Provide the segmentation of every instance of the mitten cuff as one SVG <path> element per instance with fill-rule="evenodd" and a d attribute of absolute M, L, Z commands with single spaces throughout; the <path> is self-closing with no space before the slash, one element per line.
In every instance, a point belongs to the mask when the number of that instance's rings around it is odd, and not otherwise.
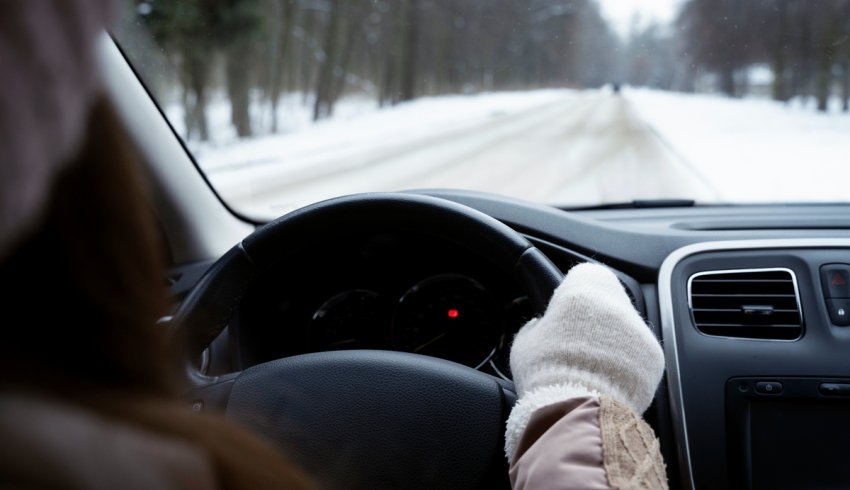
<path fill-rule="evenodd" d="M 600 394 L 579 384 L 568 383 L 554 385 L 542 386 L 529 392 L 520 398 L 510 413 L 507 423 L 505 439 L 505 453 L 509 462 L 513 460 L 514 453 L 533 413 L 541 408 L 573 398 L 590 396 L 599 398 Z"/>
<path fill-rule="evenodd" d="M 533 383 L 522 387 L 525 392 L 535 392 L 546 386 L 552 386 L 568 384 L 582 387 L 594 393 L 600 393 L 610 397 L 627 406 L 639 414 L 643 414 L 651 403 L 655 393 L 657 381 L 646 379 L 651 376 L 642 375 L 637 369 L 632 369 L 631 377 L 621 377 L 624 370 L 619 368 L 610 369 L 599 373 L 566 364 L 553 364 L 536 367 L 532 379 Z M 631 391 L 625 391 L 620 387 L 630 387 Z"/>

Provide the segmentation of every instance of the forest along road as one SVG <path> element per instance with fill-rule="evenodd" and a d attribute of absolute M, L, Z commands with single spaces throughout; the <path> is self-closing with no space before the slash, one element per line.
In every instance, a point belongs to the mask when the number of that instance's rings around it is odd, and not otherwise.
<path fill-rule="evenodd" d="M 264 214 L 279 213 L 332 196 L 369 191 L 392 191 L 416 188 L 461 188 L 487 191 L 535 201 L 563 205 L 575 205 L 657 198 L 687 198 L 708 201 L 716 200 L 716 193 L 700 174 L 666 145 L 624 97 L 598 91 L 566 93 L 562 100 L 508 115 L 496 116 L 484 123 L 441 134 L 434 134 L 397 144 L 377 146 L 336 162 L 310 167 L 307 172 L 281 172 L 277 175 L 267 169 L 255 179 L 239 179 L 244 183 L 237 186 L 221 185 L 223 197 L 241 209 L 252 209 Z"/>

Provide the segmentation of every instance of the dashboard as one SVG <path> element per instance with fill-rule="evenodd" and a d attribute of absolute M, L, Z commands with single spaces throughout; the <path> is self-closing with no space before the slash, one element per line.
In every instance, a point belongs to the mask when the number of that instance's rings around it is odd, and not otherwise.
<path fill-rule="evenodd" d="M 850 482 L 850 431 L 845 417 L 850 411 L 850 333 L 850 286 L 842 290 L 840 282 L 850 283 L 850 205 L 708 206 L 685 208 L 595 210 L 572 212 L 486 194 L 444 190 L 420 192 L 471 206 L 505 223 L 527 237 L 564 272 L 579 261 L 594 260 L 614 268 L 635 304 L 663 344 L 668 365 L 665 379 L 646 417 L 658 434 L 672 488 L 750 488 L 841 487 Z M 509 380 L 507 354 L 511 337 L 533 314 L 523 292 L 511 277 L 460 244 L 408 231 L 370 229 L 339 232 L 324 230 L 310 249 L 294 251 L 247 290 L 240 308 L 226 332 L 210 346 L 209 372 L 226 372 L 301 353 L 354 348 L 374 348 L 414 352 L 449 359 Z M 818 471 L 800 471 L 801 464 Z"/>

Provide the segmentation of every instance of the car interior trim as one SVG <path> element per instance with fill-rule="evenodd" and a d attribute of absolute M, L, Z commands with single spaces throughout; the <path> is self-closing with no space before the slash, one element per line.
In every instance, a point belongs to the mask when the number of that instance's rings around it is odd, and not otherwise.
<path fill-rule="evenodd" d="M 97 44 L 98 60 L 106 92 L 145 162 L 146 176 L 154 182 L 151 188 L 156 190 L 153 201 L 157 217 L 169 241 L 168 245 L 175 264 L 183 264 L 214 259 L 222 255 L 236 243 L 253 231 L 255 227 L 232 214 L 216 196 L 195 166 L 173 130 L 116 44 L 105 32 Z"/>
<path fill-rule="evenodd" d="M 774 249 L 837 248 L 850 248 L 850 239 L 834 238 L 835 239 L 802 238 L 794 239 L 735 240 L 699 243 L 685 246 L 674 251 L 665 259 L 659 271 L 658 283 L 659 289 L 659 304 L 663 338 L 663 346 L 667 363 L 666 371 L 669 388 L 672 421 L 676 440 L 678 457 L 684 486 L 688 488 L 695 488 L 690 456 L 687 432 L 687 422 L 684 406 L 677 346 L 677 332 L 672 295 L 672 281 L 673 273 L 678 264 L 686 258 L 699 253 L 742 250 Z M 795 276 L 795 290 L 798 290 Z"/>

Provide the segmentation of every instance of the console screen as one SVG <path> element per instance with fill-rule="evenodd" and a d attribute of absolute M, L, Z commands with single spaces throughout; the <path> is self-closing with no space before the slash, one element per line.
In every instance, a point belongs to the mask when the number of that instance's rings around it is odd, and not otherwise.
<path fill-rule="evenodd" d="M 775 400 L 754 399 L 750 401 L 749 420 L 750 434 L 749 449 L 752 488 L 759 489 L 805 488 L 809 489 L 850 487 L 850 401 L 839 401 L 779 399 Z"/>

